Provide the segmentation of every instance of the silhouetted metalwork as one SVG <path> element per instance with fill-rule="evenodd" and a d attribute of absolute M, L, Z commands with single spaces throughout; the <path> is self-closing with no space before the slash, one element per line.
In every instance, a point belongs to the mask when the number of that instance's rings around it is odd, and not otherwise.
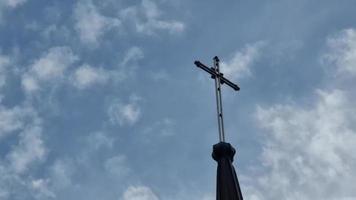
<path fill-rule="evenodd" d="M 220 142 L 225 142 L 224 126 L 223 121 L 222 99 L 221 96 L 221 84 L 225 83 L 236 91 L 240 90 L 239 86 L 226 79 L 220 71 L 219 63 L 219 59 L 216 55 L 213 59 L 214 63 L 214 68 L 212 67 L 210 68 L 206 66 L 199 61 L 195 61 L 194 64 L 198 67 L 211 74 L 211 78 L 215 79 L 215 88 L 216 94 L 217 112 L 218 124 L 219 134 L 219 138 Z"/>
<path fill-rule="evenodd" d="M 198 67 L 209 73 L 214 80 L 215 78 L 215 88 L 216 96 L 217 112 L 219 135 L 219 140 L 221 141 L 213 146 L 213 151 L 212 156 L 214 160 L 218 163 L 217 172 L 217 187 L 216 196 L 217 200 L 243 200 L 242 194 L 236 173 L 232 163 L 236 151 L 230 144 L 225 142 L 225 138 L 223 118 L 222 100 L 221 93 L 221 84 L 225 84 L 231 87 L 236 91 L 240 90 L 239 86 L 226 79 L 220 71 L 219 63 L 219 59 L 216 55 L 213 59 L 214 63 L 214 67 L 210 68 L 203 64 L 199 61 L 195 61 L 194 64 Z"/>
<path fill-rule="evenodd" d="M 243 199 L 238 180 L 235 170 L 232 164 L 234 156 L 236 152 L 234 148 L 229 143 L 221 142 L 214 145 L 213 150 L 212 156 L 218 164 L 217 171 L 217 187 L 216 196 L 217 200 L 243 200 Z"/>

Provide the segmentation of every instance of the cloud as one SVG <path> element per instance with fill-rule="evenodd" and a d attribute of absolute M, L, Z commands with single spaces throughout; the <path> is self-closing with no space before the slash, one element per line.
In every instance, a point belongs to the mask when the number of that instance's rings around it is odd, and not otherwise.
<path fill-rule="evenodd" d="M 75 70 L 71 77 L 71 83 L 79 89 L 87 89 L 95 85 L 102 85 L 110 81 L 116 82 L 120 82 L 132 76 L 136 73 L 137 66 L 137 62 L 144 57 L 144 54 L 140 47 L 133 46 L 127 50 L 122 59 L 117 69 L 108 70 L 103 68 L 99 68 L 93 67 L 87 64 L 82 65 Z"/>
<path fill-rule="evenodd" d="M 0 55 L 0 88 L 1 88 L 5 85 L 6 81 L 6 73 L 7 69 L 6 69 L 10 63 L 10 59 L 9 57 L 4 55 Z"/>
<path fill-rule="evenodd" d="M 227 77 L 235 80 L 241 78 L 246 77 L 251 75 L 251 71 L 250 69 L 251 67 L 259 57 L 261 49 L 265 44 L 265 42 L 255 42 L 257 43 L 247 45 L 241 50 L 234 53 L 231 59 L 225 62 L 221 62 L 221 70 L 226 76 Z"/>
<path fill-rule="evenodd" d="M 96 84 L 103 84 L 107 82 L 109 78 L 109 76 L 108 72 L 103 69 L 99 68 L 95 68 L 85 64 L 76 69 L 73 76 L 73 85 L 80 89 L 84 89 L 92 86 Z"/>
<path fill-rule="evenodd" d="M 113 146 L 114 140 L 114 139 L 108 136 L 103 132 L 97 132 L 90 134 L 87 138 L 88 145 L 91 147 L 95 147 L 93 148 L 96 150 L 102 147 L 106 147 L 111 148 Z"/>
<path fill-rule="evenodd" d="M 141 109 L 139 105 L 138 106 L 138 101 L 141 99 L 136 96 L 131 96 L 128 103 L 116 102 L 112 104 L 109 108 L 108 113 L 110 120 L 113 124 L 117 123 L 121 126 L 128 125 L 132 125 L 136 123 L 139 119 L 141 116 Z"/>
<path fill-rule="evenodd" d="M 49 188 L 49 179 L 35 179 L 37 180 L 32 180 L 31 183 L 32 188 L 35 192 L 35 196 L 39 199 L 48 198 L 55 198 L 56 196 Z"/>
<path fill-rule="evenodd" d="M 26 0 L 5 0 L 6 5 L 8 5 L 10 7 L 14 8 L 25 3 L 26 2 L 28 1 Z"/>
<path fill-rule="evenodd" d="M 129 167 L 127 166 L 127 162 L 126 157 L 122 155 L 118 155 L 110 158 L 106 160 L 104 165 L 106 170 L 112 174 L 118 176 L 118 177 L 122 177 L 126 175 L 131 171 Z"/>
<path fill-rule="evenodd" d="M 94 4 L 89 0 L 84 1 L 80 1 L 77 5 L 74 12 L 76 22 L 75 27 L 79 34 L 81 41 L 86 44 L 92 45 L 96 45 L 99 39 L 103 36 L 105 32 L 115 27 L 119 27 L 121 23 L 119 19 L 115 18 L 107 17 L 100 14 L 98 10 Z"/>
<path fill-rule="evenodd" d="M 356 169 L 356 116 L 356 101 L 347 92 L 335 89 L 331 91 L 318 90 L 316 102 L 311 108 L 305 108 L 294 105 L 276 105 L 269 108 L 258 107 L 256 115 L 259 124 L 265 131 L 265 143 L 262 155 L 263 164 L 266 170 L 261 176 L 255 177 L 257 181 L 257 189 L 259 193 L 254 193 L 256 199 L 333 199 L 339 199 L 356 198 L 356 193 L 353 186 Z M 263 198 L 261 197 L 257 198 L 258 194 L 263 194 Z"/>
<path fill-rule="evenodd" d="M 185 28 L 184 23 L 176 20 L 162 20 L 162 11 L 158 7 L 155 2 L 148 0 L 142 0 L 140 4 L 127 7 L 118 11 L 119 15 L 110 17 L 103 14 L 105 12 L 100 12 L 100 7 L 95 5 L 92 0 L 83 0 L 76 4 L 74 12 L 75 28 L 79 35 L 81 42 L 88 45 L 96 46 L 105 33 L 116 28 L 121 28 L 119 31 L 130 32 L 130 27 L 134 28 L 135 32 L 147 35 L 153 35 L 157 33 L 157 31 L 167 31 L 171 34 L 177 34 L 183 32 Z"/>
<path fill-rule="evenodd" d="M 165 20 L 161 19 L 162 12 L 158 8 L 154 1 L 147 0 L 142 0 L 140 5 L 137 5 L 129 7 L 120 11 L 122 18 L 126 21 L 134 23 L 135 28 L 138 33 L 142 33 L 148 35 L 152 35 L 159 31 L 167 31 L 172 34 L 176 34 L 180 33 L 184 31 L 185 27 L 184 23 L 179 21 L 173 20 Z"/>
<path fill-rule="evenodd" d="M 128 49 L 123 58 L 118 69 L 108 70 L 91 66 L 88 64 L 84 64 L 78 67 L 74 70 L 69 68 L 80 59 L 75 55 L 69 47 L 52 47 L 39 58 L 33 61 L 26 72 L 22 74 L 22 78 L 21 80 L 22 86 L 26 93 L 32 94 L 49 85 L 57 85 L 65 81 L 69 81 L 71 85 L 79 89 L 87 89 L 92 87 L 95 85 L 101 85 L 106 83 L 111 80 L 117 81 L 121 81 L 134 74 L 138 65 L 135 63 L 144 57 L 142 50 L 138 47 L 135 46 Z M 3 66 L 5 66 L 5 59 L 3 59 Z M 0 82 L 1 80 L 1 69 L 0 71 Z M 51 83 L 49 84 L 43 84 L 45 83 Z"/>
<path fill-rule="evenodd" d="M 17 173 L 22 173 L 26 171 L 30 166 L 30 165 L 36 161 L 40 161 L 44 159 L 47 150 L 46 149 L 43 141 L 41 137 L 42 131 L 41 127 L 37 125 L 31 127 L 27 127 L 20 135 L 19 144 L 13 148 L 13 149 L 7 156 L 11 164 L 13 170 Z"/>
<path fill-rule="evenodd" d="M 123 200 L 159 200 L 159 199 L 153 192 L 149 187 L 143 186 L 131 186 L 127 188 L 127 189 L 124 193 L 122 199 Z"/>
<path fill-rule="evenodd" d="M 141 48 L 134 46 L 130 48 L 129 48 L 124 57 L 122 62 L 121 63 L 122 66 L 125 66 L 133 62 L 136 62 L 141 59 L 144 58 L 144 54 L 142 50 L 141 49 Z"/>
<path fill-rule="evenodd" d="M 71 177 L 73 172 L 73 168 L 72 163 L 67 160 L 59 159 L 58 158 L 50 168 L 50 173 L 51 187 L 55 190 L 59 190 L 72 185 L 72 181 Z"/>
<path fill-rule="evenodd" d="M 175 120 L 174 120 L 170 118 L 164 118 L 151 124 L 147 127 L 143 129 L 143 133 L 149 136 L 149 138 L 152 138 L 153 135 L 157 135 L 161 137 L 163 137 L 161 136 L 167 137 L 175 135 L 175 131 L 174 131 L 176 124 Z"/>
<path fill-rule="evenodd" d="M 331 64 L 332 67 L 336 67 L 338 73 L 356 75 L 356 29 L 346 29 L 339 32 L 335 35 L 331 37 L 329 37 L 327 41 L 328 51 L 323 57 L 323 60 Z"/>
<path fill-rule="evenodd" d="M 71 49 L 67 47 L 53 47 L 43 54 L 41 58 L 35 60 L 28 71 L 22 75 L 22 85 L 24 90 L 28 93 L 33 93 L 41 88 L 42 83 L 47 82 L 52 82 L 58 80 L 63 77 L 64 73 L 68 67 L 70 67 L 74 62 L 78 60 L 78 56 L 74 55 Z"/>
<path fill-rule="evenodd" d="M 22 5 L 28 1 L 29 0 L 3 0 L 3 2 L 1 3 L 0 4 L 4 4 L 5 5 L 11 8 L 15 8 L 21 5 Z"/>
<path fill-rule="evenodd" d="M 10 109 L 0 105 L 0 139 L 8 134 L 9 134 L 17 130 L 20 130 L 24 125 L 24 118 L 26 115 L 27 111 L 24 110 L 19 107 L 15 107 Z"/>
<path fill-rule="evenodd" d="M 3 140 L 7 135 L 17 133 L 13 137 L 3 142 L 11 144 L 1 152 L 3 156 L 0 159 L 0 199 L 21 199 L 25 196 L 31 198 L 35 196 L 39 198 L 45 196 L 50 195 L 50 191 L 45 189 L 45 182 L 42 183 L 32 176 L 33 169 L 37 169 L 36 166 L 45 160 L 48 151 L 42 138 L 42 121 L 35 109 L 27 104 L 25 105 L 18 105 L 12 108 L 10 108 L 0 105 L 0 136 Z"/>

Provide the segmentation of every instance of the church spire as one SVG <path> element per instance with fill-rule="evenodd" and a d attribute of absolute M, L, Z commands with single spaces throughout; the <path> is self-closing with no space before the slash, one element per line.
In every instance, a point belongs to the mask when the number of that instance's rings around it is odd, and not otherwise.
<path fill-rule="evenodd" d="M 203 64 L 199 61 L 195 61 L 194 64 L 198 67 L 209 73 L 215 81 L 215 87 L 217 110 L 218 125 L 219 135 L 219 142 L 213 146 L 213 151 L 212 156 L 214 160 L 218 163 L 217 172 L 217 185 L 216 196 L 217 200 L 243 200 L 242 194 L 236 173 L 232 163 L 236 151 L 230 144 L 225 142 L 225 138 L 223 118 L 222 100 L 221 93 L 221 85 L 224 84 L 228 85 L 236 91 L 240 90 L 239 86 L 226 79 L 220 71 L 219 59 L 216 55 L 213 60 L 214 67 L 210 68 Z"/>

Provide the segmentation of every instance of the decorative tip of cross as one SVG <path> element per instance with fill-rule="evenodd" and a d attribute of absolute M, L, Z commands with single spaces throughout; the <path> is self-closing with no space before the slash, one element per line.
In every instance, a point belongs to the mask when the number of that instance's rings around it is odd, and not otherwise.
<path fill-rule="evenodd" d="M 221 84 L 225 83 L 236 91 L 240 91 L 240 87 L 224 77 L 219 68 L 219 59 L 216 55 L 213 59 L 214 63 L 214 67 L 210 67 L 210 68 L 206 66 L 199 61 L 195 61 L 194 64 L 199 68 L 209 73 L 214 80 L 215 78 L 216 103 L 217 101 L 217 114 L 218 120 L 219 136 L 220 142 L 225 142 L 224 126 L 223 121 L 222 105 L 221 90 Z"/>

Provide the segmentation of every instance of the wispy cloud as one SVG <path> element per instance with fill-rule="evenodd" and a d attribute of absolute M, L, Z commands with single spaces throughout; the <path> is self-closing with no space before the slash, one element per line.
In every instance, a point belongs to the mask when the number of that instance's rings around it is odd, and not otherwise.
<path fill-rule="evenodd" d="M 260 174 L 255 178 L 254 184 L 247 186 L 248 196 L 252 199 L 324 199 L 353 199 L 356 195 L 351 185 L 355 176 L 356 166 L 355 148 L 356 144 L 356 116 L 355 91 L 351 85 L 339 89 L 336 84 L 337 79 L 333 79 L 328 82 L 328 89 L 316 89 L 313 105 L 304 106 L 293 103 L 285 104 L 276 104 L 269 107 L 263 106 L 258 106 L 255 114 L 258 125 L 265 131 L 264 143 L 261 157 L 264 167 Z M 322 55 L 322 59 L 327 59 L 331 67 L 335 67 L 339 73 L 338 79 L 353 74 L 354 53 L 353 44 L 353 31 L 349 29 L 341 32 L 336 37 L 328 38 L 327 44 L 331 51 L 326 55 Z M 336 71 L 330 70 L 328 74 L 332 74 Z"/>
<path fill-rule="evenodd" d="M 79 34 L 81 41 L 86 44 L 91 45 L 96 45 L 100 38 L 109 30 L 113 28 L 116 28 L 120 26 L 121 22 L 118 18 L 108 17 L 101 14 L 91 0 L 86 0 L 84 1 L 79 1 L 76 7 L 74 12 L 76 23 L 75 27 Z"/>
<path fill-rule="evenodd" d="M 9 153 L 7 157 L 11 164 L 13 170 L 17 173 L 22 173 L 28 169 L 33 162 L 43 160 L 46 154 L 46 149 L 43 141 L 41 136 L 42 132 L 42 128 L 37 125 L 32 126 L 34 127 L 27 127 L 20 135 L 19 144 L 13 148 L 13 150 Z"/>
<path fill-rule="evenodd" d="M 111 105 L 110 106 L 108 110 L 108 114 L 111 122 L 115 124 L 117 123 L 122 126 L 125 125 L 132 125 L 136 123 L 139 119 L 141 116 L 141 109 L 139 104 L 140 98 L 134 95 L 133 96 L 132 95 L 127 103 L 120 102 L 122 101 L 115 102 Z"/>
<path fill-rule="evenodd" d="M 356 75 L 356 30 L 351 28 L 350 29 L 346 29 L 342 31 L 331 37 L 329 37 L 327 41 L 328 51 L 323 57 L 324 61 L 328 62 L 333 67 L 337 67 L 337 72 L 343 74 L 343 75 L 347 74 Z"/>
<path fill-rule="evenodd" d="M 31 192 L 39 196 L 43 196 L 51 195 L 49 190 L 47 190 L 45 181 L 43 182 L 38 179 L 28 175 L 44 161 L 45 161 L 48 150 L 43 139 L 42 132 L 42 121 L 35 109 L 27 105 L 20 106 L 20 105 L 13 108 L 7 108 L 1 105 L 1 118 L 2 134 L 16 133 L 14 143 L 9 149 L 3 152 L 4 157 L 0 158 L 0 187 L 1 185 L 0 193 L 0 197 L 4 199 L 18 198 L 24 195 L 28 195 L 32 196 Z"/>
<path fill-rule="evenodd" d="M 258 107 L 256 115 L 260 125 L 266 130 L 264 139 L 265 143 L 262 156 L 263 162 L 268 172 L 257 179 L 258 189 L 264 195 L 259 199 L 275 199 L 279 198 L 288 199 L 340 199 L 356 195 L 355 191 L 351 187 L 353 181 L 351 177 L 355 176 L 356 167 L 354 146 L 356 146 L 356 127 L 353 125 L 356 121 L 354 115 L 356 112 L 354 100 L 348 98 L 347 93 L 339 90 L 327 91 L 319 90 L 316 103 L 312 108 L 304 108 L 299 106 L 287 105 L 277 105 L 267 108 Z M 334 189 L 330 193 L 330 188 Z"/>
<path fill-rule="evenodd" d="M 9 57 L 4 55 L 0 55 L 0 88 L 4 86 L 6 82 L 6 76 L 7 68 L 10 63 L 10 59 Z"/>
<path fill-rule="evenodd" d="M 24 89 L 27 93 L 32 93 L 38 91 L 41 87 L 41 83 L 58 81 L 62 78 L 67 68 L 71 66 L 74 62 L 78 60 L 78 57 L 74 54 L 70 48 L 66 47 L 54 47 L 50 49 L 39 58 L 33 62 L 28 71 L 22 75 L 22 85 Z"/>
<path fill-rule="evenodd" d="M 95 68 L 85 64 L 76 69 L 73 75 L 73 82 L 74 86 L 80 89 L 84 89 L 92 86 L 98 84 L 102 84 L 106 83 L 109 79 L 110 75 L 107 71 L 101 68 Z"/>
<path fill-rule="evenodd" d="M 151 137 L 155 135 L 162 137 L 165 137 L 174 135 L 175 133 L 174 128 L 175 130 L 176 122 L 172 119 L 168 118 L 164 118 L 162 119 L 157 121 L 151 124 L 143 130 L 143 133 L 149 136 L 149 138 L 153 138 Z"/>
<path fill-rule="evenodd" d="M 29 0 L 4 0 L 3 3 L 8 6 L 12 8 L 14 8 L 23 4 L 27 2 Z"/>
<path fill-rule="evenodd" d="M 222 62 L 221 65 L 221 71 L 228 77 L 236 80 L 243 77 L 247 77 L 251 75 L 251 69 L 250 69 L 259 57 L 261 49 L 265 44 L 266 43 L 261 41 L 253 44 L 249 44 L 247 45 L 242 49 L 238 51 L 233 54 L 230 60 Z"/>
<path fill-rule="evenodd" d="M 94 4 L 91 0 L 84 0 L 77 3 L 74 12 L 75 24 L 75 28 L 79 35 L 79 37 L 83 44 L 94 46 L 98 46 L 100 39 L 109 31 L 114 29 L 118 32 L 126 32 L 130 34 L 133 32 L 146 35 L 154 35 L 158 33 L 158 31 L 166 31 L 172 34 L 177 34 L 183 32 L 185 28 L 185 24 L 183 22 L 175 20 L 169 20 L 163 19 L 162 14 L 163 13 L 155 2 L 150 0 L 143 0 L 137 5 L 121 8 L 116 12 L 119 14 L 112 16 L 108 16 L 101 11 L 99 6 Z"/>
<path fill-rule="evenodd" d="M 131 186 L 127 188 L 127 189 L 124 193 L 122 199 L 125 200 L 159 200 L 159 199 L 149 187 L 145 186 Z"/>
<path fill-rule="evenodd" d="M 35 193 L 36 198 L 40 199 L 49 198 L 55 198 L 56 196 L 49 188 L 49 179 L 36 179 L 31 182 L 32 189 L 36 192 Z"/>
<path fill-rule="evenodd" d="M 141 48 L 134 46 L 130 48 L 129 48 L 125 54 L 125 55 L 121 63 L 122 66 L 127 66 L 125 65 L 131 64 L 140 60 L 143 58 L 144 58 L 144 54 Z"/>
<path fill-rule="evenodd" d="M 128 166 L 126 157 L 123 155 L 119 155 L 110 158 L 106 160 L 104 166 L 107 171 L 111 174 L 119 177 L 123 177 L 129 174 L 131 170 Z"/>
<path fill-rule="evenodd" d="M 72 185 L 72 176 L 74 169 L 72 168 L 74 168 L 73 164 L 69 161 L 65 159 L 57 159 L 50 168 L 50 172 L 51 188 L 53 188 L 53 190 L 59 190 L 68 187 Z"/>
<path fill-rule="evenodd" d="M 25 122 L 24 120 L 25 118 L 31 111 L 26 110 L 20 107 L 9 108 L 3 107 L 5 106 L 0 105 L 0 139 L 8 134 L 12 133 L 23 128 Z M 28 115 L 31 116 L 31 115 L 32 114 Z"/>
<path fill-rule="evenodd" d="M 133 23 L 135 28 L 138 33 L 142 33 L 147 35 L 151 35 L 156 34 L 157 31 L 167 31 L 172 34 L 177 34 L 183 32 L 185 28 L 185 24 L 183 22 L 174 20 L 168 20 L 162 19 L 162 12 L 154 1 L 148 0 L 142 0 L 140 5 L 135 5 L 124 9 L 120 11 L 121 17 L 127 22 Z"/>
<path fill-rule="evenodd" d="M 111 148 L 113 146 L 114 140 L 114 139 L 108 136 L 108 135 L 101 131 L 96 132 L 92 133 L 91 133 L 87 138 L 88 145 L 95 150 L 96 150 L 103 147 Z"/>

